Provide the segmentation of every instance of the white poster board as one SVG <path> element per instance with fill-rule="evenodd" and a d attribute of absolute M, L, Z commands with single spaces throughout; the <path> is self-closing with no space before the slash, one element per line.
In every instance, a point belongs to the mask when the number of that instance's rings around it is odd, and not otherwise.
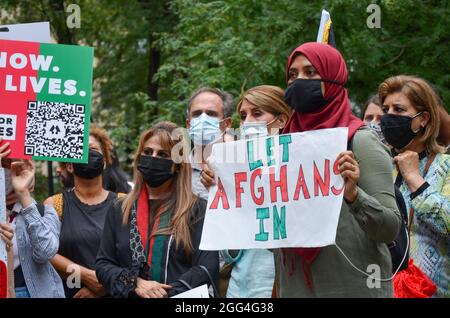
<path fill-rule="evenodd" d="M 348 128 L 333 128 L 292 134 L 269 136 L 265 138 L 245 140 L 214 144 L 209 162 L 216 175 L 216 185 L 210 189 L 200 248 L 205 250 L 299 247 L 320 247 L 334 244 L 343 195 L 344 181 L 338 171 L 336 160 L 339 154 L 347 149 Z"/>
<path fill-rule="evenodd" d="M 0 39 L 5 40 L 9 40 L 24 41 L 46 43 L 51 43 L 51 39 L 50 26 L 49 22 L 39 22 L 35 23 L 18 24 L 8 25 L 0 25 Z"/>
<path fill-rule="evenodd" d="M 206 284 L 203 285 L 179 294 L 172 297 L 170 298 L 209 298 L 208 288 Z"/>

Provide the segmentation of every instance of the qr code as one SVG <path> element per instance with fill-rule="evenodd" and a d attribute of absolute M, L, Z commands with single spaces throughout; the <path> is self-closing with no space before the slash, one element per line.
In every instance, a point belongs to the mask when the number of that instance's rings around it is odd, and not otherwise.
<path fill-rule="evenodd" d="M 82 159 L 84 138 L 85 112 L 85 105 L 35 101 L 28 101 L 25 143 L 24 150 L 25 155 L 47 157 Z"/>

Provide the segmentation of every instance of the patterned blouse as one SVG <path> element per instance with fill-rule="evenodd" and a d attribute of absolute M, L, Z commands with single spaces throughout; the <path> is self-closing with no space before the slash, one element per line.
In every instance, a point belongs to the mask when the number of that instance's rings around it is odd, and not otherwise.
<path fill-rule="evenodd" d="M 424 178 L 426 183 L 413 193 L 412 193 L 403 179 L 400 188 L 406 203 L 407 211 L 412 207 L 414 211 L 413 222 L 411 226 L 411 234 L 410 257 L 419 268 L 436 284 L 437 291 L 433 297 L 450 297 L 450 180 L 450 155 L 442 154 L 438 154 L 435 158 Z M 428 159 L 425 157 L 419 160 L 419 169 L 422 176 Z M 393 175 L 397 174 L 396 170 Z"/>

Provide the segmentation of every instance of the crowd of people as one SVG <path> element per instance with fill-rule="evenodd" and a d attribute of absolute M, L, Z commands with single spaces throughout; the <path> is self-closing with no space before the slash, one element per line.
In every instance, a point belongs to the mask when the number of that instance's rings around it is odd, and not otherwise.
<path fill-rule="evenodd" d="M 173 122 L 157 122 L 142 133 L 132 166 L 133 178 L 130 183 L 120 168 L 112 143 L 105 130 L 92 125 L 90 129 L 88 164 L 58 163 L 57 172 L 65 190 L 38 204 L 31 196 L 34 185 L 34 162 L 26 160 L 9 159 L 9 142 L 0 139 L 1 166 L 6 170 L 7 223 L 0 223 L 0 236 L 6 245 L 14 272 L 14 281 L 9 284 L 10 297 L 64 297 L 71 298 L 120 297 L 166 298 L 207 283 L 212 296 L 229 298 L 310 297 L 377 297 L 390 298 L 396 295 L 395 277 L 413 266 L 435 287 L 430 297 L 450 297 L 450 117 L 432 84 L 417 76 L 399 75 L 385 79 L 364 106 L 361 118 L 353 115 L 346 86 L 347 66 L 340 52 L 330 45 L 310 42 L 300 45 L 289 56 L 286 67 L 286 89 L 269 85 L 256 86 L 242 93 L 235 108 L 240 120 L 239 134 L 232 130 L 233 96 L 218 88 L 203 87 L 193 92 L 186 106 L 186 133 Z M 292 248 L 207 251 L 199 249 L 209 190 L 216 182 L 215 173 L 208 163 L 212 145 L 242 139 L 309 131 L 337 127 L 348 127 L 347 149 L 337 156 L 338 170 L 344 181 L 343 198 L 336 235 L 336 244 L 320 248 Z M 366 269 L 370 263 L 380 267 L 379 287 L 368 286 Z M 407 246 L 398 253 L 398 247 L 406 235 Z"/>

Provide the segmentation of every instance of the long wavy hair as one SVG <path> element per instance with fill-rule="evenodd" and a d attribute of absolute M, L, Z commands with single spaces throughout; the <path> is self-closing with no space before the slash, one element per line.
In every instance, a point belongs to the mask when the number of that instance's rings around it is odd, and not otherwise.
<path fill-rule="evenodd" d="M 185 249 L 188 256 L 192 253 L 191 230 L 192 225 L 191 210 L 197 199 L 192 191 L 191 178 L 191 166 L 189 162 L 186 149 L 189 149 L 185 136 L 181 133 L 176 124 L 168 121 L 156 123 L 153 127 L 142 133 L 133 163 L 133 175 L 134 186 L 130 193 L 125 197 L 122 203 L 123 223 L 125 226 L 130 220 L 130 216 L 134 203 L 137 201 L 145 183 L 140 171 L 137 168 L 146 142 L 154 136 L 158 136 L 161 147 L 170 152 L 175 163 L 176 167 L 173 179 L 172 187 L 169 191 L 173 193 L 164 207 L 165 210 L 172 209 L 173 213 L 171 221 L 168 228 L 158 231 L 158 234 L 174 234 L 176 245 Z M 178 160 L 173 158 L 175 149 L 180 151 L 176 154 L 181 156 L 183 160 Z"/>

